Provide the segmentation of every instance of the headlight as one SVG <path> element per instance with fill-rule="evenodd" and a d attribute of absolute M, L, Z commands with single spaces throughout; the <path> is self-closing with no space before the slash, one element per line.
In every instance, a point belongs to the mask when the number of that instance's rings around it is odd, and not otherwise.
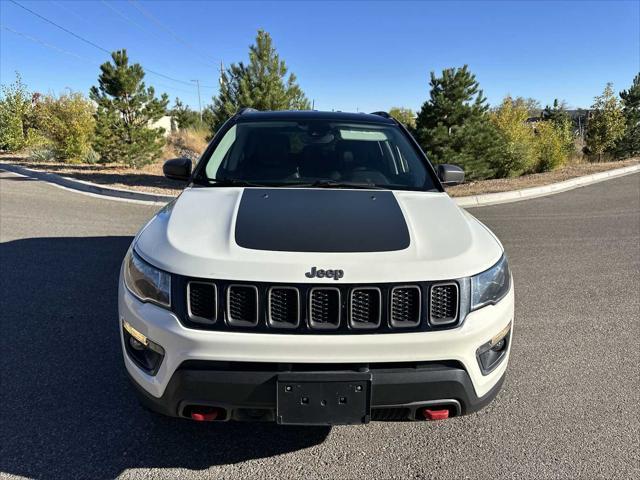
<path fill-rule="evenodd" d="M 494 304 L 501 300 L 508 292 L 510 287 L 510 273 L 506 256 L 503 255 L 501 259 L 491 268 L 471 278 L 471 288 L 472 292 L 471 299 L 471 310 L 477 309 L 489 304 Z"/>
<path fill-rule="evenodd" d="M 128 253 L 124 263 L 124 276 L 125 284 L 129 291 L 139 299 L 144 302 L 151 302 L 169 308 L 171 304 L 171 277 L 169 273 L 160 270 L 147 263 L 132 249 Z"/>

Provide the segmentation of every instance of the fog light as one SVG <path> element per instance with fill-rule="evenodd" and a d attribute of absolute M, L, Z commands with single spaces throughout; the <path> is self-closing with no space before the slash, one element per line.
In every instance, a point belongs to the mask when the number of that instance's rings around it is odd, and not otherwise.
<path fill-rule="evenodd" d="M 506 327 L 497 334 L 488 342 L 479 347 L 476 353 L 477 358 L 482 374 L 486 375 L 495 369 L 505 356 L 509 345 L 511 329 L 511 322 Z"/>
<path fill-rule="evenodd" d="M 123 334 L 125 342 L 125 349 L 129 357 L 133 362 L 147 373 L 155 376 L 161 364 L 165 354 L 164 349 L 159 345 L 148 338 L 143 334 L 137 330 L 127 321 L 122 321 L 123 330 Z"/>
<path fill-rule="evenodd" d="M 506 342 L 505 338 L 503 338 L 497 342 L 491 349 L 493 351 L 498 352 L 502 351 L 505 347 L 506 346 Z"/>

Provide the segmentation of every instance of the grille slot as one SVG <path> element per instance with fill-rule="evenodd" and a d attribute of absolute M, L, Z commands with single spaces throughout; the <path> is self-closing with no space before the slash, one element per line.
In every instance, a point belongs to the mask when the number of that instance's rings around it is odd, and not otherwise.
<path fill-rule="evenodd" d="M 317 287 L 311 289 L 309 296 L 309 324 L 312 329 L 336 329 L 340 326 L 341 316 L 341 300 L 340 289 L 333 287 Z"/>
<path fill-rule="evenodd" d="M 350 297 L 350 326 L 355 329 L 373 329 L 379 327 L 381 322 L 381 312 L 382 314 L 381 301 L 382 297 L 380 289 L 375 287 L 367 287 L 352 289 Z"/>
<path fill-rule="evenodd" d="M 235 326 L 249 327 L 258 325 L 259 310 L 258 307 L 258 291 L 257 287 L 249 285 L 230 285 L 227 289 L 227 303 L 226 307 L 227 315 L 227 320 L 230 325 Z"/>
<path fill-rule="evenodd" d="M 371 410 L 371 419 L 374 421 L 399 421 L 408 420 L 410 417 L 410 412 L 411 412 L 409 408 L 395 407 L 388 407 L 384 408 L 375 408 Z"/>
<path fill-rule="evenodd" d="M 406 328 L 415 327 L 419 325 L 421 321 L 421 290 L 419 286 L 400 286 L 392 288 L 391 293 L 390 324 L 396 328 Z"/>
<path fill-rule="evenodd" d="M 187 284 L 187 296 L 188 300 L 187 305 L 189 319 L 194 322 L 201 323 L 215 323 L 217 319 L 217 312 L 218 308 L 217 301 L 217 289 L 214 283 L 192 281 Z"/>
<path fill-rule="evenodd" d="M 450 282 L 431 286 L 430 305 L 430 316 L 429 320 L 432 325 L 441 325 L 453 323 L 457 320 L 458 314 L 459 293 L 457 283 Z"/>
<path fill-rule="evenodd" d="M 268 295 L 268 317 L 269 325 L 276 328 L 297 328 L 300 321 L 300 297 L 298 289 L 294 287 L 270 287 Z"/>

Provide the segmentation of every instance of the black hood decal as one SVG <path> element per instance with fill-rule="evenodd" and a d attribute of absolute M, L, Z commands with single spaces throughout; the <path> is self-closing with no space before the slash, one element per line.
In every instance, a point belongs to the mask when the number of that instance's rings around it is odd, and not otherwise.
<path fill-rule="evenodd" d="M 235 235 L 236 243 L 241 247 L 260 250 L 304 252 L 370 252 L 405 250 L 411 242 L 405 219 L 393 193 L 389 191 L 278 188 L 274 189 L 262 189 L 246 188 L 243 193 L 236 220 Z"/>

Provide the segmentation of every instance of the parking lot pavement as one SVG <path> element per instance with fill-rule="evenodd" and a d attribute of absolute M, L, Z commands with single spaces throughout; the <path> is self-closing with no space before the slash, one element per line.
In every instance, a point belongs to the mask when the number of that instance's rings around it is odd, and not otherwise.
<path fill-rule="evenodd" d="M 638 478 L 640 474 L 640 349 L 638 343 L 640 328 L 640 174 L 632 175 L 540 199 L 470 210 L 497 233 L 508 252 L 517 288 L 514 347 L 504 389 L 489 407 L 474 415 L 441 422 L 401 424 L 377 423 L 356 427 L 314 428 L 284 428 L 273 425 L 205 424 L 156 416 L 140 408 L 126 380 L 121 358 L 116 319 L 116 283 L 120 263 L 134 233 L 158 208 L 92 198 L 7 174 L 0 174 L 0 287 L 1 295 L 0 477 L 57 478 L 333 478 Z"/>

